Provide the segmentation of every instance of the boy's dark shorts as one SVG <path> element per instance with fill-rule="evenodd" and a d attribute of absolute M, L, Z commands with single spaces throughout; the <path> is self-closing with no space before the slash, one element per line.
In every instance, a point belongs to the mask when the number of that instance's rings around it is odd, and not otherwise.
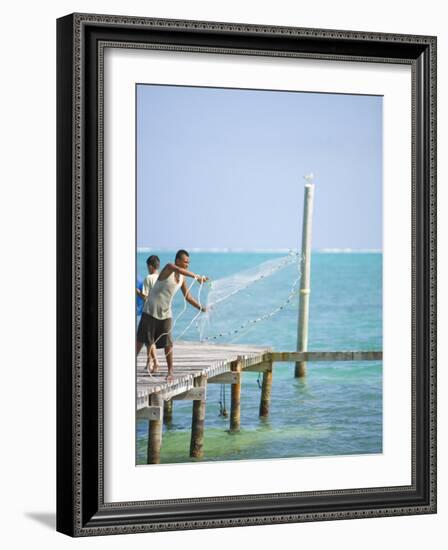
<path fill-rule="evenodd" d="M 149 346 L 155 344 L 157 348 L 163 348 L 173 346 L 171 335 L 172 320 L 171 318 L 160 320 L 143 312 L 137 330 L 137 340 Z"/>

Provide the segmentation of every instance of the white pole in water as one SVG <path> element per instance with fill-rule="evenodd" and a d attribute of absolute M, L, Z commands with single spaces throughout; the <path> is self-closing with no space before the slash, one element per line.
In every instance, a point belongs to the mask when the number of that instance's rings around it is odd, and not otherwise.
<path fill-rule="evenodd" d="M 298 319 L 297 347 L 297 351 L 307 351 L 308 341 L 308 330 L 309 308 L 310 286 L 311 248 L 312 220 L 314 191 L 313 174 L 304 176 L 306 183 L 304 189 L 304 208 L 302 234 L 302 249 L 301 268 L 300 289 Z M 305 377 L 306 373 L 306 362 L 296 362 L 295 367 L 295 378 Z"/>

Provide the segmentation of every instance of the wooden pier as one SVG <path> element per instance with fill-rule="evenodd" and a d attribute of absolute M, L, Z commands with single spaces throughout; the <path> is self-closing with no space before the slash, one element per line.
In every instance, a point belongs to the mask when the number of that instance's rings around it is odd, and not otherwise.
<path fill-rule="evenodd" d="M 174 380 L 166 381 L 167 369 L 163 350 L 158 350 L 160 371 L 151 375 L 146 372 L 146 349 L 142 350 L 137 358 L 137 417 L 149 419 L 147 463 L 159 463 L 162 440 L 163 422 L 171 418 L 173 411 L 173 400 L 193 400 L 190 457 L 200 458 L 203 456 L 204 429 L 207 392 L 207 385 L 212 383 L 223 384 L 231 384 L 231 396 L 229 426 L 229 431 L 236 432 L 240 427 L 241 380 L 244 372 L 263 372 L 259 415 L 268 417 L 273 374 L 273 367 L 276 362 L 325 361 L 382 361 L 382 351 L 294 352 L 273 352 L 270 348 L 240 344 L 213 344 L 194 342 L 176 342 L 174 346 Z"/>

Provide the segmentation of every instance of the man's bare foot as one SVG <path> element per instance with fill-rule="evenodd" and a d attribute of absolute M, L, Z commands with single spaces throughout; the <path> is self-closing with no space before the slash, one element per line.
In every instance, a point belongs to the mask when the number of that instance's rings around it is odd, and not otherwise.
<path fill-rule="evenodd" d="M 169 381 L 173 381 L 174 379 L 173 371 L 168 371 L 168 373 L 166 377 L 166 380 Z"/>

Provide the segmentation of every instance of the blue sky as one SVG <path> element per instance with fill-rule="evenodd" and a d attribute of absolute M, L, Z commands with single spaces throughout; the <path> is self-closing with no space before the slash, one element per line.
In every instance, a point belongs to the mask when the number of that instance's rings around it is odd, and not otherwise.
<path fill-rule="evenodd" d="M 287 249 L 300 248 L 303 206 L 304 175 L 313 172 L 315 176 L 315 193 L 312 248 L 382 249 L 382 97 L 368 96 L 148 85 L 137 85 L 137 247 L 142 248 L 202 248 Z"/>

